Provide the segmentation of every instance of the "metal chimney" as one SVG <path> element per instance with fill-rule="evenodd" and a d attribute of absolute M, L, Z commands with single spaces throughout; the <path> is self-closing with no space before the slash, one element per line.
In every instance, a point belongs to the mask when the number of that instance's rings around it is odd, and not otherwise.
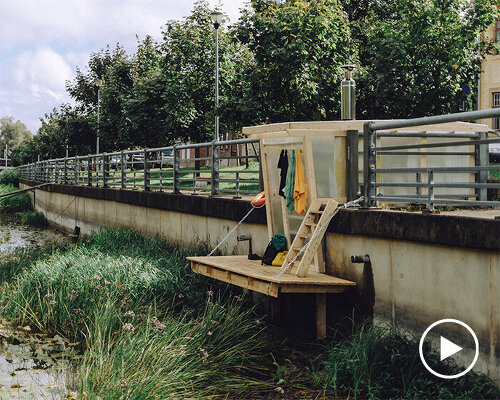
<path fill-rule="evenodd" d="M 341 83 L 341 120 L 352 120 L 356 119 L 356 109 L 355 86 L 355 82 L 352 78 L 352 72 L 356 66 L 351 64 L 341 66 L 345 69 L 345 77 Z"/>

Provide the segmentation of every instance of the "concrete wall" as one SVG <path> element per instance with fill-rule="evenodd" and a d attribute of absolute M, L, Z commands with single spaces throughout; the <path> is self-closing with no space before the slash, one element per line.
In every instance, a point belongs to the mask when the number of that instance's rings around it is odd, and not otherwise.
<path fill-rule="evenodd" d="M 467 323 L 478 336 L 481 354 L 474 370 L 486 372 L 497 381 L 500 374 L 500 347 L 498 343 L 500 328 L 500 220 L 382 211 L 347 210 L 339 213 L 328 229 L 326 240 L 326 260 L 328 273 L 358 282 L 358 287 L 350 295 L 358 309 L 366 313 L 373 313 L 377 319 L 396 323 L 420 336 L 428 325 L 443 318 L 455 318 Z M 72 231 L 77 224 L 85 235 L 102 225 L 113 226 L 129 226 L 151 235 L 158 233 L 171 240 L 186 243 L 206 241 L 213 247 L 227 234 L 250 208 L 246 201 L 198 196 L 96 188 L 51 185 L 45 190 L 36 190 L 35 209 L 42 211 L 56 225 Z M 254 211 L 222 248 L 222 252 L 245 254 L 248 250 L 247 241 L 240 245 L 236 242 L 236 234 L 252 234 L 254 252 L 262 254 L 267 244 L 267 232 L 264 209 Z M 370 255 L 371 264 L 351 264 L 350 255 Z M 337 295 L 329 297 L 329 307 L 334 310 L 342 300 Z M 442 332 L 452 339 L 459 334 L 451 328 Z M 466 359 L 473 350 L 467 348 L 461 353 Z M 34 182 L 22 181 L 21 187 L 26 187 Z"/>

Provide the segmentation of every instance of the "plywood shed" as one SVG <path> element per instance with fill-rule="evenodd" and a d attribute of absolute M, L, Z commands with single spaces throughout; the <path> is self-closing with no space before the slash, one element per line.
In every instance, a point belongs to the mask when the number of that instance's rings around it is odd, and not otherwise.
<path fill-rule="evenodd" d="M 356 283 L 326 274 L 321 241 L 325 231 L 315 234 L 334 211 L 338 205 L 347 201 L 346 162 L 346 139 L 348 131 L 362 131 L 364 121 L 355 121 L 319 122 L 288 122 L 243 128 L 243 133 L 251 138 L 258 138 L 260 143 L 268 235 L 270 240 L 275 233 L 285 234 L 289 252 L 282 267 L 262 265 L 260 260 L 248 260 L 246 256 L 188 257 L 195 272 L 229 283 L 277 298 L 282 293 L 316 293 L 316 332 L 318 339 L 326 336 L 326 293 L 342 293 L 353 287 Z M 306 205 L 307 212 L 301 216 L 295 211 L 289 212 L 284 198 L 279 195 L 280 177 L 278 163 L 282 150 L 287 150 L 289 156 L 293 149 L 296 154 L 301 153 L 301 161 L 305 179 Z M 426 126 L 425 131 L 470 132 L 477 132 L 481 125 L 460 123 L 449 123 L 436 126 Z M 404 139 L 405 143 L 419 142 L 424 139 L 417 136 Z M 423 166 L 428 161 L 423 154 L 416 162 Z M 456 162 L 463 163 L 474 162 L 467 158 Z M 288 265 L 296 254 L 300 255 L 292 264 Z M 306 250 L 299 254 L 308 242 L 310 242 Z M 382 138 L 389 145 L 391 138 Z M 360 135 L 359 144 L 362 150 L 362 139 Z M 402 159 L 401 163 L 409 162 Z"/>

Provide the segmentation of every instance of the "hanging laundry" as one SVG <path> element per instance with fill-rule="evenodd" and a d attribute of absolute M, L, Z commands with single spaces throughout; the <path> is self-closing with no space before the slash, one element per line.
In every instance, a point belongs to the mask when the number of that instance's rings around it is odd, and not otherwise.
<path fill-rule="evenodd" d="M 281 150 L 280 156 L 277 167 L 280 169 L 280 176 L 279 195 L 285 198 L 286 200 L 286 197 L 283 191 L 285 187 L 286 183 L 286 179 L 288 168 L 288 154 L 287 150 Z"/>
<path fill-rule="evenodd" d="M 295 168 L 296 161 L 295 150 L 292 150 L 288 162 L 288 169 L 286 177 L 286 182 L 284 190 L 285 197 L 286 201 L 286 205 L 290 214 L 294 209 L 294 196 L 295 174 Z"/>
<path fill-rule="evenodd" d="M 301 150 L 299 149 L 297 154 L 296 165 L 295 177 L 294 190 L 294 201 L 295 211 L 301 216 L 305 215 L 306 207 L 306 189 L 304 172 L 302 162 Z"/>

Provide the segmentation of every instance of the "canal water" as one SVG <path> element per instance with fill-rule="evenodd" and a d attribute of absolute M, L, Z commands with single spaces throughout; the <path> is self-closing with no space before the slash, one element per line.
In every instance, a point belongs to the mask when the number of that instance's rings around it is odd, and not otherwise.
<path fill-rule="evenodd" d="M 29 326 L 12 326 L 3 319 L 0 323 L 0 400 L 7 399 L 76 399 L 76 393 L 68 382 L 76 382 L 76 376 L 75 357 L 70 347 L 61 337 L 48 338 L 42 335 L 33 333 Z M 36 228 L 18 224 L 10 217 L 0 216 L 0 260 L 10 257 L 16 257 L 14 253 L 17 249 L 48 245 L 52 243 L 58 244 L 67 239 L 62 235 L 52 230 Z"/>

